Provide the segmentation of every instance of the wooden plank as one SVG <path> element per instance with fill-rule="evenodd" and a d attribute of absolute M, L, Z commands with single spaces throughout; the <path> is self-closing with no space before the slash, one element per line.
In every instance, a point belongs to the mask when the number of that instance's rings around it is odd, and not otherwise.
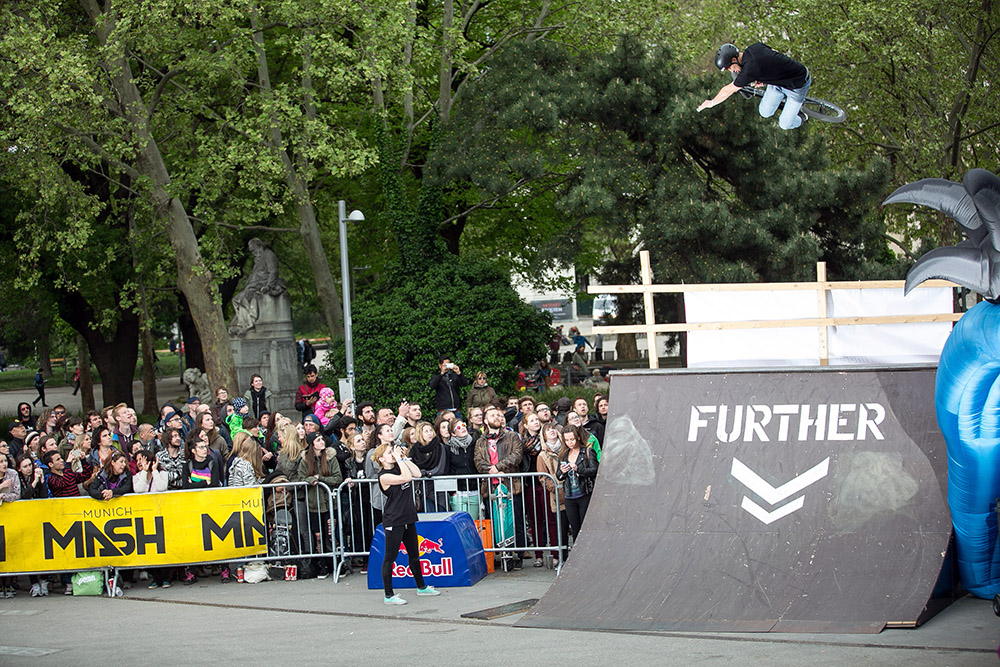
<path fill-rule="evenodd" d="M 817 301 L 818 309 L 817 314 L 820 319 L 827 319 L 828 313 L 827 309 L 826 266 L 826 262 L 817 262 Z M 828 357 L 829 353 L 828 342 L 828 327 L 822 325 L 818 327 L 819 341 L 819 362 L 821 366 L 827 366 L 829 362 Z"/>
<path fill-rule="evenodd" d="M 461 614 L 461 618 L 467 618 L 483 620 L 491 620 L 523 612 L 532 608 L 540 599 L 533 598 L 489 608 L 483 610 Z"/>
<path fill-rule="evenodd" d="M 813 290 L 817 290 L 817 282 L 782 282 L 780 283 L 725 283 L 703 284 L 674 284 L 652 285 L 648 287 L 644 285 L 601 285 L 588 287 L 588 293 L 597 294 L 651 293 L 715 292 Z M 825 282 L 824 288 L 828 290 L 855 289 L 902 289 L 905 285 L 905 281 L 839 281 Z M 957 284 L 944 280 L 930 280 L 920 284 L 915 288 L 958 287 Z"/>
<path fill-rule="evenodd" d="M 656 327 L 652 287 L 653 287 L 649 255 L 648 250 L 641 250 L 640 254 L 641 276 L 643 291 L 644 308 L 646 328 L 645 330 L 647 341 L 649 365 L 649 369 L 659 369 L 658 350 L 656 338 Z"/>
<path fill-rule="evenodd" d="M 774 320 L 664 324 L 655 325 L 654 329 L 656 333 L 719 330 L 783 328 L 834 326 L 922 323 L 935 322 L 956 322 L 962 317 L 962 313 L 945 314 L 907 315 L 860 317 L 811 318 L 788 320 Z M 595 333 L 610 334 L 633 333 L 644 333 L 648 331 L 648 325 L 620 325 L 618 326 L 596 326 L 591 330 Z"/>

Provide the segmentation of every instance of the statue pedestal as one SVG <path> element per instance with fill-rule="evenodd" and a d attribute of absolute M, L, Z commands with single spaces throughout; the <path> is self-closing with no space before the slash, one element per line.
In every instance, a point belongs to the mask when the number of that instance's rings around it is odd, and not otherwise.
<path fill-rule="evenodd" d="M 265 386 L 273 393 L 267 408 L 272 412 L 279 411 L 295 420 L 294 394 L 301 381 L 301 370 L 298 362 L 291 317 L 290 297 L 287 292 L 277 296 L 259 295 L 259 316 L 253 328 L 242 335 L 230 337 L 240 390 L 238 395 L 242 396 L 250 386 L 250 379 L 253 374 L 261 374 Z"/>

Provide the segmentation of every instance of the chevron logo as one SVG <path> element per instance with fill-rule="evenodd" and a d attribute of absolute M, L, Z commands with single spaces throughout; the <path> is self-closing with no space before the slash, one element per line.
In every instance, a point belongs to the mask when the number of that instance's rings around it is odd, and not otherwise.
<path fill-rule="evenodd" d="M 731 469 L 732 476 L 747 487 L 755 494 L 772 506 L 779 504 L 826 476 L 829 471 L 829 457 L 813 467 L 778 487 L 774 487 L 743 463 L 734 457 Z M 764 524 L 768 525 L 804 507 L 804 495 L 797 498 L 769 512 L 744 494 L 741 507 Z"/>

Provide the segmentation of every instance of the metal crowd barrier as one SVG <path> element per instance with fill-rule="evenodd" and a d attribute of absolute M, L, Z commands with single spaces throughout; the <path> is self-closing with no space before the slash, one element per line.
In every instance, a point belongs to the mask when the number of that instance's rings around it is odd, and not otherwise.
<path fill-rule="evenodd" d="M 249 557 L 229 562 L 245 562 L 268 561 L 283 562 L 309 558 L 330 559 L 331 574 L 336 570 L 336 553 L 334 537 L 337 529 L 333 491 L 324 483 L 320 482 L 314 485 L 307 482 L 286 482 L 261 485 L 264 496 L 264 521 L 266 528 L 267 553 L 254 557 Z M 319 493 L 319 506 L 326 508 L 328 527 L 317 524 L 309 512 L 306 497 L 307 493 Z M 323 536 L 322 543 L 315 539 L 317 535 Z M 320 512 L 320 521 L 324 513 Z"/>
<path fill-rule="evenodd" d="M 505 520 L 504 513 L 510 511 L 513 515 L 513 535 L 483 548 L 487 555 L 500 556 L 502 567 L 507 568 L 521 553 L 530 552 L 558 571 L 564 562 L 568 546 L 568 525 L 563 511 L 552 512 L 546 482 L 550 482 L 554 494 L 562 487 L 552 474 L 534 472 L 449 476 L 413 479 L 411 490 L 418 513 L 460 511 L 468 512 L 483 532 L 486 528 L 480 521 L 490 521 L 490 529 L 495 535 L 494 522 Z M 339 531 L 335 556 L 334 580 L 338 581 L 343 572 L 352 571 L 351 558 L 368 558 L 375 529 L 381 522 L 382 493 L 376 478 L 347 479 L 337 489 L 336 498 Z M 520 482 L 522 492 L 512 495 L 508 504 L 497 497 L 496 490 L 501 482 L 511 491 L 515 480 Z M 368 566 L 380 567 L 381 563 Z"/>

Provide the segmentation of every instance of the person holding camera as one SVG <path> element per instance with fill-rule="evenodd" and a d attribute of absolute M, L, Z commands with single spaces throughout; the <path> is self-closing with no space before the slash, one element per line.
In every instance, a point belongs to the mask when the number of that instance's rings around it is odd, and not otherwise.
<path fill-rule="evenodd" d="M 440 356 L 439 372 L 432 375 L 428 386 L 435 391 L 435 403 L 438 416 L 446 412 L 453 412 L 457 418 L 462 418 L 460 388 L 470 384 L 470 380 L 461 374 L 461 370 L 457 364 L 453 363 L 447 355 Z"/>
<path fill-rule="evenodd" d="M 412 480 L 421 477 L 420 469 L 407 457 L 403 447 L 393 445 L 392 429 L 386 425 L 379 425 L 377 433 L 379 445 L 373 452 L 372 456 L 382 467 L 378 473 L 380 489 L 386 497 L 383 512 L 383 524 L 385 532 L 385 551 L 382 566 L 382 575 L 384 587 L 384 604 L 389 605 L 404 605 L 407 601 L 394 593 L 392 585 L 392 574 L 393 564 L 400 550 L 400 544 L 405 545 L 410 566 L 417 588 L 417 596 L 433 596 L 441 594 L 434 587 L 425 584 L 420 565 L 416 524 L 417 514 L 411 490 Z"/>

